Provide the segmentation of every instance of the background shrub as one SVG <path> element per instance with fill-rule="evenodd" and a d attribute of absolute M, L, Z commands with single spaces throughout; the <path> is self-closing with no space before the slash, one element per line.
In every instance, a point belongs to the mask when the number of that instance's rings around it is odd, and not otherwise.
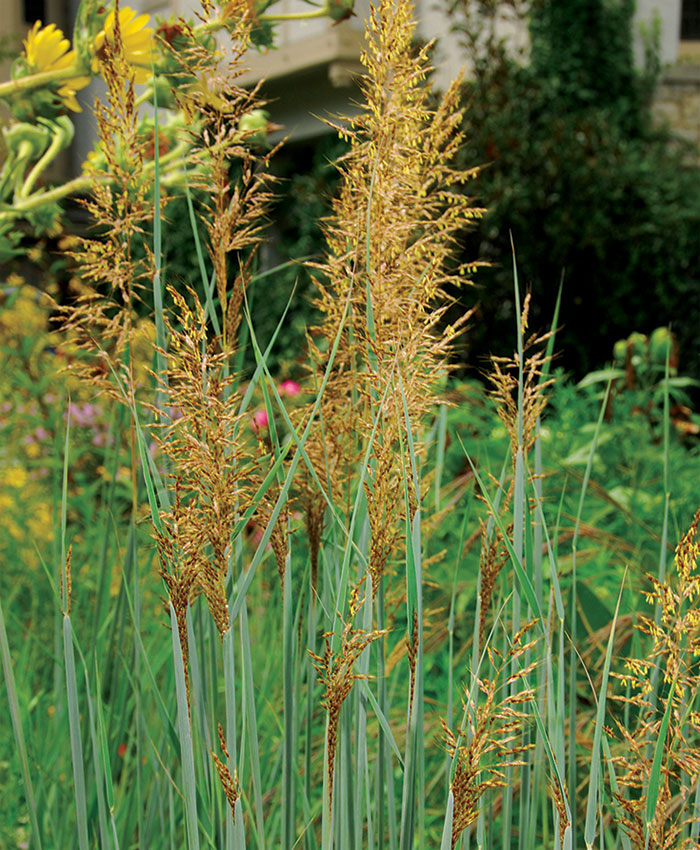
<path fill-rule="evenodd" d="M 700 176 L 695 151 L 683 146 L 651 121 L 650 97 L 658 67 L 653 49 L 648 46 L 646 68 L 634 68 L 632 15 L 634 3 L 626 0 L 572 0 L 566 3 L 543 0 L 515 8 L 528 23 L 532 48 L 526 65 L 492 31 L 498 4 L 469 0 L 452 3 L 455 26 L 474 65 L 474 76 L 465 85 L 467 141 L 463 154 L 465 164 L 485 166 L 478 181 L 470 188 L 489 211 L 476 234 L 468 238 L 466 252 L 493 263 L 476 276 L 480 311 L 464 358 L 508 350 L 513 327 L 511 233 L 522 278 L 533 289 L 533 326 L 544 327 L 563 274 L 564 282 L 559 343 L 565 366 L 580 376 L 607 359 L 612 342 L 631 328 L 646 331 L 671 321 L 680 340 L 681 368 L 700 375 L 700 361 L 693 345 L 700 312 Z"/>

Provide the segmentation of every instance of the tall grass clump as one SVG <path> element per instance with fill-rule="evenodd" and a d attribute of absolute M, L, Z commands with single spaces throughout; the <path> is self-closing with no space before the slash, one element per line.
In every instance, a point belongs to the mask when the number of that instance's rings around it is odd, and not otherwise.
<path fill-rule="evenodd" d="M 274 197 L 259 94 L 236 85 L 247 49 L 268 37 L 277 16 L 245 4 L 204 2 L 197 22 L 171 18 L 153 31 L 126 9 L 86 10 L 77 30 L 84 44 L 64 78 L 87 56 L 107 81 L 107 99 L 96 107 L 100 146 L 86 167 L 95 231 L 70 245 L 80 282 L 76 299 L 61 308 L 59 345 L 70 346 L 70 373 L 112 404 L 104 487 L 95 491 L 100 520 L 81 528 L 73 506 L 82 495 L 71 476 L 75 426 L 70 399 L 55 453 L 54 565 L 46 564 L 46 596 L 54 600 L 55 622 L 30 623 L 49 643 L 33 650 L 50 668 L 33 697 L 26 655 L 18 654 L 19 619 L 0 610 L 0 648 L 26 816 L 17 817 L 22 840 L 31 846 L 241 848 L 372 850 L 574 847 L 674 848 L 698 845 L 697 676 L 697 516 L 676 550 L 675 571 L 666 570 L 670 520 L 669 366 L 665 372 L 664 499 L 658 576 L 622 575 L 611 600 L 590 590 L 586 561 L 609 536 L 586 521 L 610 396 L 606 390 L 582 456 L 584 473 L 564 475 L 547 456 L 547 403 L 556 388 L 550 368 L 558 317 L 544 334 L 528 331 L 531 296 L 522 297 L 514 266 L 515 352 L 491 361 L 489 397 L 503 451 L 495 463 L 488 447 L 447 432 L 451 346 L 472 315 L 446 326 L 449 292 L 467 283 L 477 264 L 456 262 L 460 235 L 482 212 L 463 191 L 475 174 L 454 168 L 463 122 L 458 80 L 437 100 L 429 90 L 429 46 L 414 47 L 413 8 L 404 0 L 381 0 L 369 10 L 360 115 L 336 123 L 350 150 L 338 162 L 340 189 L 324 228 L 327 251 L 313 266 L 319 323 L 308 331 L 308 364 L 303 385 L 274 379 L 267 362 L 279 331 L 262 340 L 250 318 L 250 301 L 274 283 L 275 270 L 260 272 L 258 252 Z M 162 263 L 169 197 L 179 192 L 186 198 L 200 278 L 182 281 Z M 449 438 L 459 446 L 463 474 L 446 485 L 443 473 Z M 135 85 L 147 84 L 155 115 L 143 124 Z M 590 626 L 590 593 L 609 618 L 598 632 Z M 340 18 L 349 11 L 335 4 L 311 13 Z M 256 365 L 244 372 L 246 349 Z"/>

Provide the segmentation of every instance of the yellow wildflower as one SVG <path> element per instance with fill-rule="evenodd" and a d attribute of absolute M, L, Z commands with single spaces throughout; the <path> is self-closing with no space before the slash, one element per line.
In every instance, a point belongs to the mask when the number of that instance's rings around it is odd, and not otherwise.
<path fill-rule="evenodd" d="M 70 45 L 63 32 L 52 23 L 42 28 L 41 21 L 37 21 L 32 28 L 23 42 L 24 46 L 24 57 L 29 73 L 56 72 L 75 67 L 77 62 L 75 51 L 69 49 Z M 70 109 L 76 112 L 82 111 L 75 97 L 76 92 L 89 84 L 90 76 L 79 75 L 61 82 L 58 93 L 65 105 Z"/>
<path fill-rule="evenodd" d="M 34 503 L 30 514 L 27 519 L 27 527 L 31 535 L 32 539 L 44 542 L 51 540 L 53 536 L 52 513 L 48 505 L 44 502 Z"/>
<path fill-rule="evenodd" d="M 150 81 L 152 64 L 151 55 L 153 29 L 145 26 L 149 20 L 148 14 L 137 15 L 136 11 L 128 7 L 119 8 L 119 29 L 125 60 L 134 69 L 134 83 L 141 84 Z M 107 16 L 102 29 L 97 35 L 93 46 L 94 56 L 92 63 L 92 69 L 96 74 L 100 69 L 101 54 L 107 41 L 112 49 L 116 49 L 115 30 L 115 14 L 113 9 Z"/>
<path fill-rule="evenodd" d="M 26 485 L 27 479 L 27 474 L 25 469 L 21 467 L 15 466 L 9 469 L 5 469 L 4 474 L 4 480 L 6 485 L 18 489 L 22 489 Z"/>

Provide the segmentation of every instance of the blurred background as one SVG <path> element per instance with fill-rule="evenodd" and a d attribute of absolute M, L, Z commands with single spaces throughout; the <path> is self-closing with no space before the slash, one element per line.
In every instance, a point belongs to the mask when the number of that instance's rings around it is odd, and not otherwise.
<path fill-rule="evenodd" d="M 452 317 L 476 305 L 475 318 L 455 353 L 459 371 L 478 374 L 490 354 L 509 354 L 514 340 L 511 236 L 515 247 L 521 285 L 532 290 L 531 327 L 538 330 L 549 326 L 559 286 L 563 281 L 558 364 L 577 379 L 611 359 L 613 343 L 635 331 L 648 334 L 657 326 L 670 324 L 678 341 L 679 371 L 700 378 L 700 354 L 695 340 L 700 321 L 700 0 L 440 0 L 419 0 L 416 10 L 421 41 L 434 40 L 434 86 L 439 91 L 462 69 L 465 143 L 459 165 L 483 169 L 467 189 L 487 212 L 479 226 L 466 230 L 455 260 L 484 260 L 470 287 L 456 293 Z M 329 210 L 337 179 L 333 161 L 344 149 L 324 120 L 352 112 L 357 99 L 365 0 L 360 0 L 348 20 L 286 21 L 276 26 L 274 47 L 251 51 L 242 83 L 251 87 L 261 81 L 271 123 L 280 126 L 269 141 L 287 140 L 276 160 L 279 201 L 270 218 L 271 235 L 259 257 L 263 268 L 271 268 L 292 258 L 314 258 L 324 243 L 318 220 Z M 313 322 L 309 273 L 297 263 L 265 279 L 265 298 L 252 308 L 263 339 L 272 332 L 293 291 L 290 315 L 278 349 L 278 361 L 294 360 L 303 353 L 305 328 Z M 28 27 L 36 20 L 52 21 L 70 34 L 78 0 L 4 0 L 0 31 L 5 78 Z M 189 222 L 183 200 L 168 205 L 165 238 L 167 264 L 172 280 L 191 278 L 197 267 L 189 245 Z M 90 107 L 100 82 L 79 93 L 84 111 L 75 117 L 77 130 L 72 149 L 55 166 L 50 177 L 60 182 L 77 174 L 96 137 Z M 195 13 L 195 0 L 132 0 L 132 6 L 156 19 Z M 23 264 L 21 273 L 39 285 L 48 267 L 61 277 L 56 241 L 47 240 L 43 264 Z M 79 204 L 67 203 L 66 231 L 81 231 L 87 223 Z M 282 0 L 274 10 L 287 15 L 308 8 L 304 0 Z"/>

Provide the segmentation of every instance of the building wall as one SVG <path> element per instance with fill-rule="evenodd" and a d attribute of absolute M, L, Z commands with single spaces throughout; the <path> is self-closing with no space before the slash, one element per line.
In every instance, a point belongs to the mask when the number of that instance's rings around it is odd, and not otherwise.
<path fill-rule="evenodd" d="M 700 148 L 700 41 L 681 41 L 681 0 L 638 0 L 638 6 L 645 6 L 645 22 L 652 20 L 655 13 L 661 18 L 661 58 L 665 67 L 654 97 L 653 111 L 659 121 L 668 125 L 677 136 L 691 142 Z"/>
<path fill-rule="evenodd" d="M 347 111 L 357 93 L 353 77 L 362 70 L 359 62 L 364 18 L 370 0 L 357 0 L 356 16 L 334 27 L 327 19 L 279 25 L 277 48 L 263 53 L 253 52 L 249 55 L 249 83 L 267 77 L 265 92 L 271 101 L 270 108 L 274 122 L 284 125 L 286 134 L 298 140 L 324 131 L 319 117 Z M 669 66 L 655 98 L 655 113 L 685 137 L 700 141 L 700 43 L 683 43 L 679 41 L 682 0 L 636 0 L 637 54 L 641 62 L 643 54 L 643 32 L 659 28 L 661 61 Z M 463 68 L 463 56 L 456 37 L 450 33 L 450 21 L 433 0 L 417 0 L 416 16 L 422 40 L 439 39 L 435 57 L 437 86 L 444 88 Z M 77 174 L 86 155 L 94 143 L 95 129 L 91 108 L 94 99 L 103 89 L 97 80 L 79 95 L 85 111 L 75 117 L 76 139 L 69 164 L 64 166 L 67 175 Z M 199 0 L 123 0 L 130 5 L 151 15 L 191 15 L 199 6 Z M 0 35 L 15 35 L 18 46 L 30 23 L 23 20 L 23 0 L 1 0 Z M 45 0 L 47 21 L 54 21 L 69 34 L 80 0 Z M 309 8 L 302 0 L 280 0 L 274 11 L 289 13 Z M 506 19 L 508 4 L 504 4 L 503 33 L 521 43 L 525 34 Z M 10 64 L 9 59 L 0 66 L 0 73 L 7 78 Z"/>
<path fill-rule="evenodd" d="M 676 135 L 695 144 L 700 148 L 700 65 L 679 64 L 667 69 L 655 93 L 653 111 L 660 122 L 667 123 Z"/>

